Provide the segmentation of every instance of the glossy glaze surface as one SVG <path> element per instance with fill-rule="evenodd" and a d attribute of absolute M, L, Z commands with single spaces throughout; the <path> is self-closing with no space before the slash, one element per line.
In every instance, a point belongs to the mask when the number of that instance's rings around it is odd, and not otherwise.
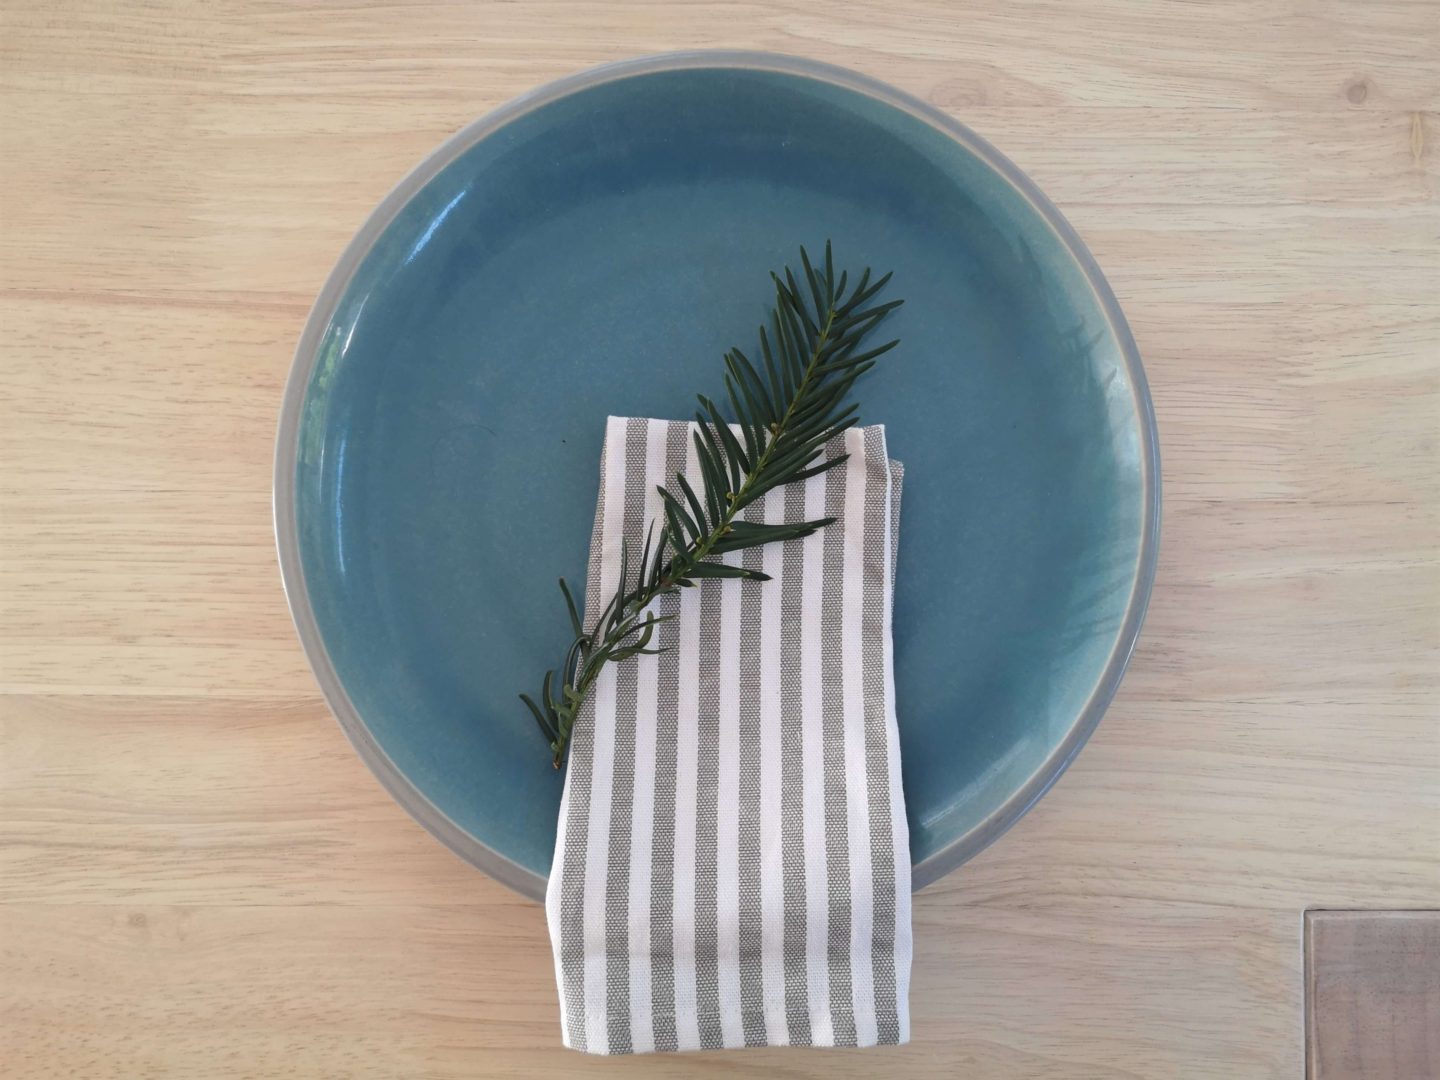
<path fill-rule="evenodd" d="M 981 141 L 903 96 L 838 70 L 775 58 L 705 54 L 620 65 L 557 85 L 462 133 L 398 188 L 347 252 L 313 312 L 289 391 L 277 462 L 277 527 L 291 604 L 324 690 L 364 757 L 412 812 L 470 860 L 534 896 L 549 866 L 561 780 L 515 693 L 530 686 L 566 641 L 555 576 L 582 579 L 605 415 L 685 416 L 695 390 L 720 390 L 720 352 L 750 342 L 768 299 L 764 272 L 833 237 L 839 263 L 894 267 L 901 348 L 859 387 L 865 421 L 887 423 L 891 450 L 907 467 L 895 617 L 895 657 L 905 781 L 917 886 L 943 873 L 1001 833 L 1058 775 L 1103 712 L 1137 632 L 1153 568 L 1158 482 L 1150 405 L 1124 322 L 1084 250 L 1039 194 Z"/>

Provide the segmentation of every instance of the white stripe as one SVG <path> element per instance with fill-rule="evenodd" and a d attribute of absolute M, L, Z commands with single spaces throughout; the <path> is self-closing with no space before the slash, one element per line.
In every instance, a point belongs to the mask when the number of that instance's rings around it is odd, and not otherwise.
<path fill-rule="evenodd" d="M 861 679 L 848 677 L 843 681 L 848 839 L 851 888 L 851 978 L 857 1045 L 874 1045 L 876 1038 L 873 973 L 873 874 L 868 807 L 868 784 L 863 685 Z M 842 637 L 845 673 L 861 673 L 864 659 L 863 609 L 865 568 L 864 561 L 867 469 L 863 433 L 854 427 L 845 433 L 846 448 L 852 458 L 846 471 L 845 545 L 844 549 Z"/>
<path fill-rule="evenodd" d="M 562 932 L 561 927 L 562 885 L 565 864 L 564 860 L 570 814 L 572 773 L 567 769 L 558 816 L 556 844 L 546 891 L 546 918 L 554 949 L 556 981 L 562 997 L 560 1013 L 563 1045 L 574 1047 L 576 1033 L 570 1030 L 568 1009 L 565 1002 L 566 986 L 563 970 L 561 948 Z M 603 508 L 608 474 L 608 457 L 602 441 L 599 502 Z"/>
<path fill-rule="evenodd" d="M 738 858 L 739 758 L 739 640 L 741 581 L 723 580 L 717 582 L 721 598 L 719 661 L 719 687 L 717 837 L 717 941 L 718 995 L 723 1045 L 727 1047 L 744 1046 L 739 968 L 739 887 Z M 739 564 L 740 553 L 729 553 L 722 561 Z"/>
<path fill-rule="evenodd" d="M 677 1045 L 680 1050 L 700 1049 L 695 962 L 695 888 L 698 700 L 699 686 L 698 673 L 700 614 L 699 589 L 683 589 L 679 595 L 678 642 L 678 685 L 676 782 L 675 877 L 673 925 L 674 975 Z M 684 471 L 688 481 L 694 479 L 698 470 L 693 443 L 687 434 L 687 454 Z"/>
<path fill-rule="evenodd" d="M 573 1035 L 569 1028 L 569 1010 L 566 1006 L 566 989 L 560 944 L 562 940 L 561 919 L 561 886 L 564 870 L 564 857 L 570 800 L 569 772 L 563 787 L 558 819 L 556 844 L 547 886 L 545 904 L 547 926 L 552 942 L 557 986 L 560 996 L 560 1017 L 563 1046 L 574 1047 Z"/>
<path fill-rule="evenodd" d="M 823 588 L 823 530 L 803 539 L 803 609 L 806 614 L 802 624 L 802 696 L 806 737 L 803 742 L 803 804 L 807 915 L 808 1000 L 812 1043 L 817 1046 L 834 1045 L 833 1019 L 830 1011 L 828 957 L 829 909 L 825 825 L 822 688 L 822 644 L 819 611 Z M 805 516 L 808 521 L 824 517 L 826 476 L 822 474 L 805 481 Z"/>
<path fill-rule="evenodd" d="M 656 748 L 656 705 L 658 682 L 658 657 L 642 655 L 632 659 L 636 666 L 636 700 L 634 782 L 629 889 L 629 957 L 631 1046 L 635 1054 L 654 1050 L 651 944 L 652 843 L 654 822 L 654 791 Z M 667 423 L 648 419 L 645 467 L 645 520 L 648 524 L 663 512 L 656 486 L 664 480 Z"/>
<path fill-rule="evenodd" d="M 594 689 L 594 728 L 590 823 L 587 840 L 584 912 L 585 963 L 586 1045 L 589 1052 L 608 1053 L 605 903 L 613 773 L 616 692 L 614 665 L 607 665 L 597 678 Z M 602 525 L 601 597 L 616 587 L 624 522 L 626 456 L 625 419 L 612 417 L 606 423 L 607 464 L 604 493 L 606 511 Z"/>
<path fill-rule="evenodd" d="M 781 786 L 782 774 L 782 730 L 785 722 L 781 701 L 781 604 L 783 588 L 784 544 L 772 543 L 761 547 L 762 570 L 773 579 L 761 585 L 760 716 L 761 734 L 760 823 L 762 929 L 762 964 L 767 1042 L 771 1045 L 789 1044 L 784 965 L 784 871 Z M 784 490 L 774 488 L 763 498 L 763 520 L 772 523 L 784 521 Z"/>

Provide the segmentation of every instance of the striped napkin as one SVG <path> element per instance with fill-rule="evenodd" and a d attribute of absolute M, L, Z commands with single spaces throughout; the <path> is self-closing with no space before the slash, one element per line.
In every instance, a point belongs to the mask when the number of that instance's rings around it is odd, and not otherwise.
<path fill-rule="evenodd" d="M 656 631 L 665 652 L 606 666 L 577 722 L 571 746 L 546 905 L 555 958 L 565 1046 L 600 1054 L 767 1045 L 861 1046 L 907 1042 L 911 941 L 910 865 L 895 716 L 891 642 L 891 607 L 902 468 L 887 458 L 884 430 L 879 426 L 845 431 L 825 451 L 852 455 L 842 467 L 768 493 L 744 512 L 750 520 L 772 522 L 837 517 L 836 523 L 807 537 L 728 555 L 773 576 L 771 581 L 709 580 L 658 601 L 661 613 L 679 612 Z M 617 585 L 621 538 L 638 551 L 648 524 L 663 513 L 656 489 L 680 472 L 699 484 L 690 423 L 613 417 L 607 423 L 585 601 L 588 622 Z"/>

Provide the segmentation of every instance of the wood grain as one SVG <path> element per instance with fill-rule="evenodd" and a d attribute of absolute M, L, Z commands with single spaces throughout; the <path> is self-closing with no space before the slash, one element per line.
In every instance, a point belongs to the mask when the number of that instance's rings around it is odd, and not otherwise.
<path fill-rule="evenodd" d="M 1212 4 L 1097 2 L 601 3 L 104 4 L 4 1 L 0 45 L 0 1058 L 13 1076 L 507 1076 L 1294 1077 L 1303 1067 L 1302 911 L 1316 907 L 1435 907 L 1440 900 L 1440 542 L 1440 7 L 1432 0 L 1225 0 Z M 294 342 L 322 278 L 370 208 L 430 148 L 476 115 L 545 80 L 625 55 L 709 45 L 802 53 L 867 71 L 940 105 L 996 143 L 1050 194 L 1093 248 L 1134 325 L 1155 395 L 1165 460 L 1166 518 L 1158 587 L 1130 676 L 1096 737 L 1055 790 L 1000 843 L 917 899 L 913 1045 L 874 1053 L 754 1052 L 609 1062 L 562 1052 L 543 914 L 441 850 L 380 791 L 327 715 L 290 628 L 275 566 L 268 508 L 273 428 Z"/>
<path fill-rule="evenodd" d="M 1306 980 L 1307 1080 L 1437 1080 L 1440 1076 L 1440 911 L 1321 911 L 1305 913 Z"/>

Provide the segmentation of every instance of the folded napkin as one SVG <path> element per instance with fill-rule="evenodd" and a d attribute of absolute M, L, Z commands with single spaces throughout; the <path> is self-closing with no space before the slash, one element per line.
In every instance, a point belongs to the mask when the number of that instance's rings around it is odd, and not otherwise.
<path fill-rule="evenodd" d="M 767 1045 L 861 1046 L 907 1042 L 911 940 L 910 865 L 894 704 L 891 609 L 902 468 L 887 459 L 884 430 L 879 426 L 846 431 L 825 449 L 851 459 L 824 474 L 770 492 L 744 512 L 751 521 L 792 522 L 829 516 L 839 520 L 809 537 L 734 553 L 725 558 L 770 574 L 773 581 L 707 580 L 657 602 L 659 613 L 679 612 L 655 632 L 665 652 L 606 666 L 576 722 L 546 903 L 566 1046 L 600 1054 Z M 585 602 L 587 625 L 617 586 L 622 536 L 638 552 L 648 523 L 662 516 L 656 485 L 669 485 L 678 471 L 700 484 L 689 423 L 612 417 L 607 424 Z"/>

